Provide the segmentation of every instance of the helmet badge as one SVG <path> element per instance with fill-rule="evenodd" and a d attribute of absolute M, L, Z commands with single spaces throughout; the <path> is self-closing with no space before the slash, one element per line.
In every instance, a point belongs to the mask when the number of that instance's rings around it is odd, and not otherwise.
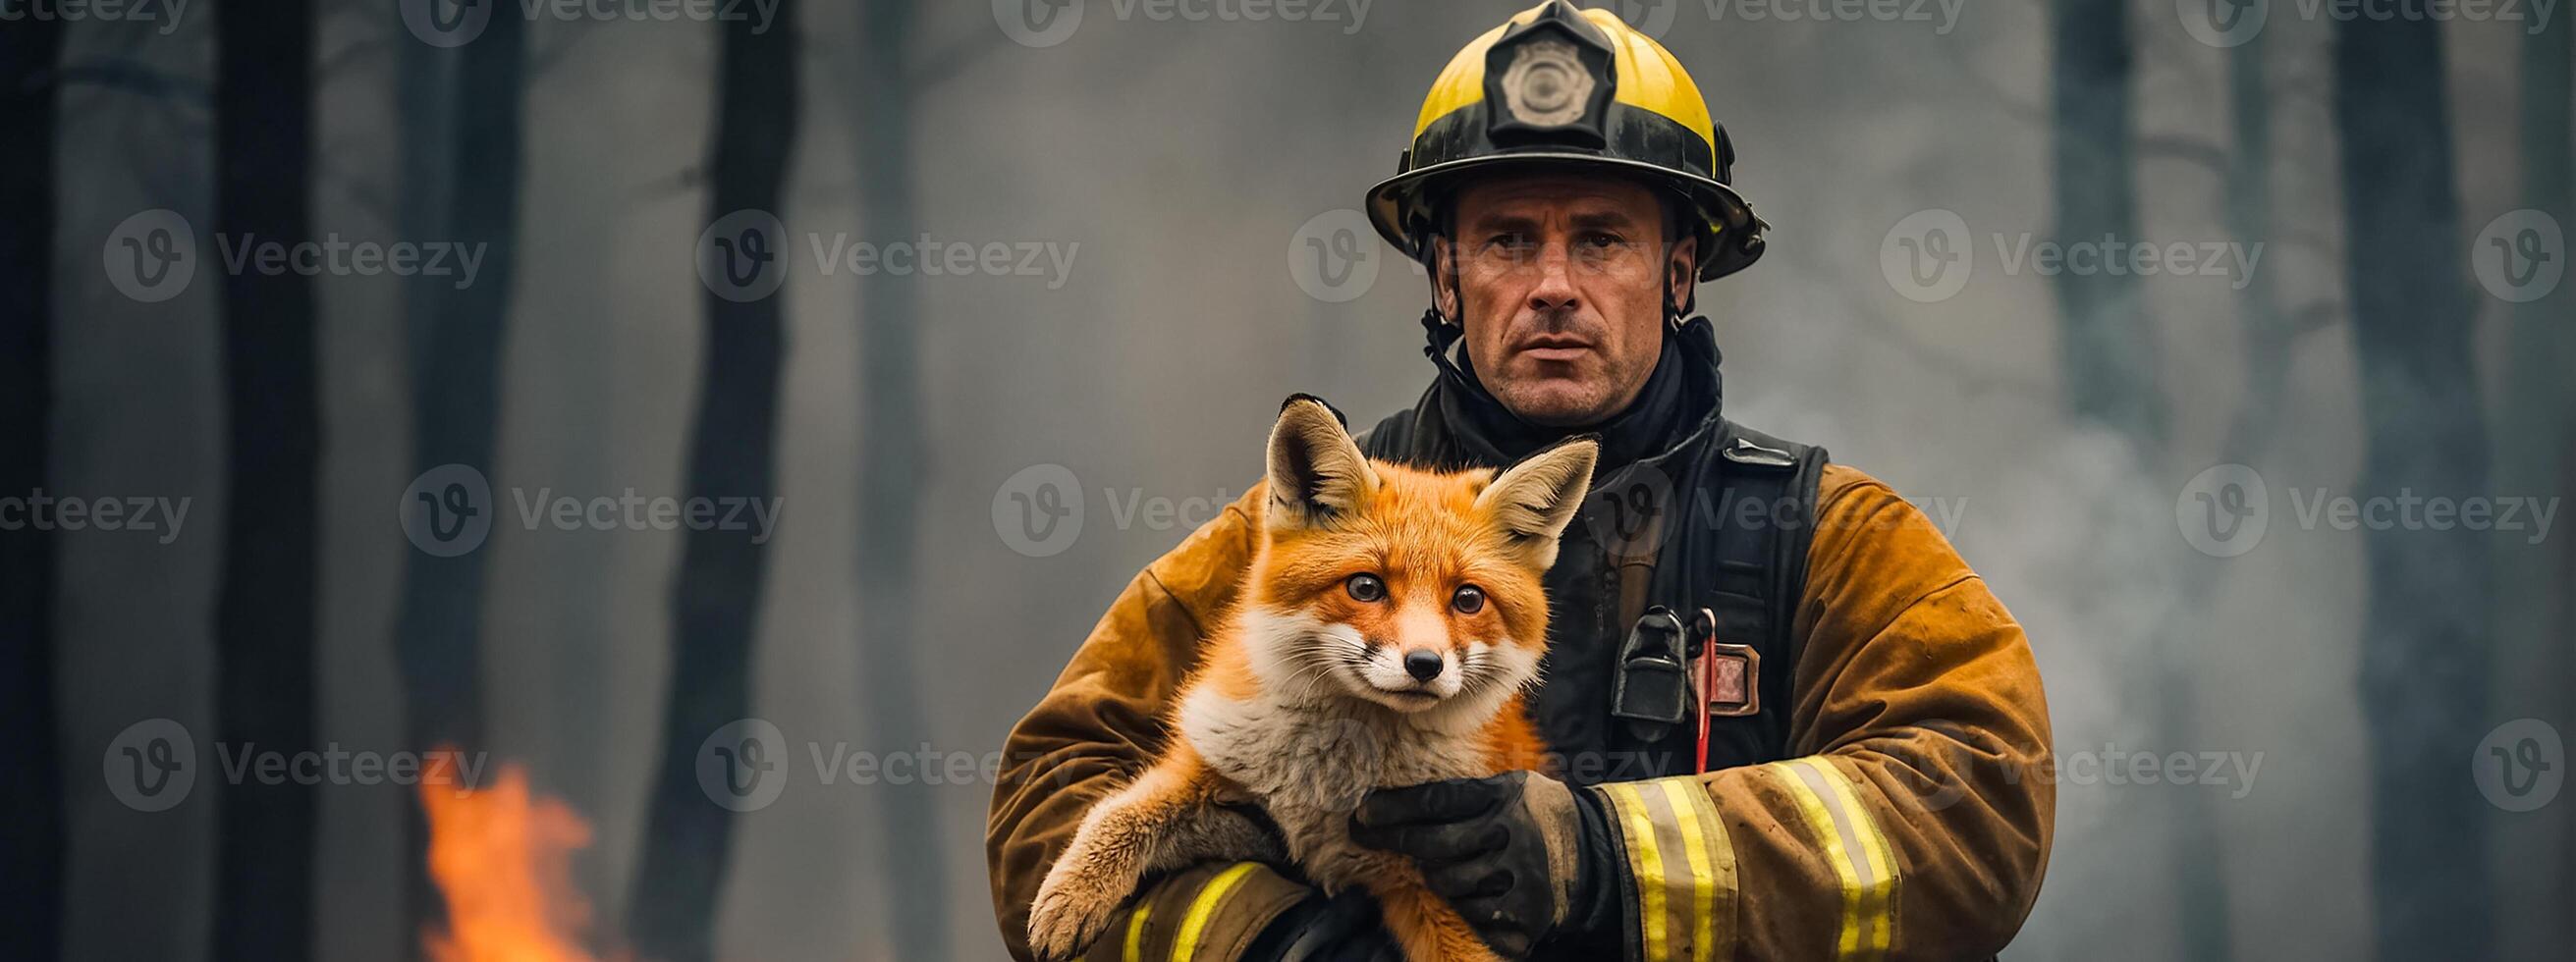
<path fill-rule="evenodd" d="M 1533 126 L 1556 128 L 1582 121 L 1596 82 L 1581 61 L 1573 43 L 1554 39 L 1542 39 L 1519 45 L 1501 83 L 1507 108 L 1513 120 Z"/>

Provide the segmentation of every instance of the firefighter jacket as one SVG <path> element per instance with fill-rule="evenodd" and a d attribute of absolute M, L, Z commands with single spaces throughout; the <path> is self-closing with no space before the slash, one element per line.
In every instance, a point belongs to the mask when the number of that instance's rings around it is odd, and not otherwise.
<path fill-rule="evenodd" d="M 1676 331 L 1638 403 L 1606 426 L 1596 494 L 1645 478 L 1666 519 L 1647 549 L 1606 512 L 1635 498 L 1587 502 L 1547 579 L 1552 623 L 1544 682 L 1529 708 L 1559 762 L 1550 774 L 1597 793 L 1617 839 L 1614 907 L 1540 947 L 1534 957 L 1658 959 L 1985 959 L 2011 940 L 2036 899 L 2051 843 L 2055 791 L 2048 718 L 2035 662 L 2022 628 L 1925 515 L 1883 483 L 1805 448 L 1736 427 L 1718 414 L 1717 350 L 1703 319 Z M 1228 608 L 1252 554 L 1258 487 L 1132 579 L 1040 702 L 1012 729 L 989 814 L 986 847 L 998 923 L 1013 957 L 1024 958 L 1027 909 L 1045 872 L 1093 804 L 1151 761 L 1164 740 L 1168 705 L 1194 664 L 1209 623 Z M 1711 771 L 1698 773 L 1695 723 L 1659 730 L 1613 717 L 1622 642 L 1648 605 L 1717 610 L 1719 638 L 1761 650 L 1758 713 L 1713 721 Z M 1274 917 L 1308 894 L 1287 870 L 1243 863 L 1177 873 L 1153 882 L 1092 950 L 1092 959 L 1230 960 Z M 1360 440 L 1372 456 L 1441 467 L 1507 463 L 1553 437 L 1511 419 L 1460 366 L 1448 365 L 1417 407 L 1384 420 Z M 1788 510 L 1737 510 L 1726 474 L 1742 465 L 1801 465 Z M 1771 556 L 1796 559 L 1795 570 L 1764 577 L 1744 557 L 1745 518 L 1758 516 Z"/>

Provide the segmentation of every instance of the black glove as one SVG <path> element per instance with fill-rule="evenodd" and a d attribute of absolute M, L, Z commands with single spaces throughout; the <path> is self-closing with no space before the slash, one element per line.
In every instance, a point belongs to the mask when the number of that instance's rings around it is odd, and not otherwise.
<path fill-rule="evenodd" d="M 1242 962 L 1403 962 L 1402 950 L 1384 927 L 1379 907 L 1366 893 L 1355 890 L 1330 899 L 1319 896 L 1292 907 L 1271 922 L 1241 956 Z"/>
<path fill-rule="evenodd" d="M 1433 891 L 1443 897 L 1493 950 L 1507 958 L 1522 958 L 1561 927 L 1594 917 L 1596 892 L 1607 868 L 1594 865 L 1614 853 L 1596 800 L 1553 779 L 1525 770 L 1485 778 L 1449 780 L 1370 792 L 1352 818 L 1352 837 L 1358 844 L 1413 857 Z"/>

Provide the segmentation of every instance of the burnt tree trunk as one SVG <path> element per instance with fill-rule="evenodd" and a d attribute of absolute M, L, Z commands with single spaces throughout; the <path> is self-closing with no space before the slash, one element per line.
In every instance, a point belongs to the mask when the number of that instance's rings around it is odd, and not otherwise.
<path fill-rule="evenodd" d="M 0 496 L 25 497 L 48 485 L 53 384 L 51 338 L 54 309 L 52 241 L 56 218 L 54 160 L 58 86 L 54 77 L 64 33 L 61 20 L 48 18 L 12 23 L 0 30 L 0 209 L 10 213 L 0 220 Z M 0 817 L 10 828 L 0 835 L 0 863 L 8 866 L 0 893 L 0 956 L 46 960 L 59 955 L 65 824 L 54 687 L 54 599 L 56 576 L 53 537 L 35 524 L 0 530 L 0 684 L 0 731 L 10 732 L 16 747 L 0 783 Z"/>
<path fill-rule="evenodd" d="M 2576 237 L 2576 136 L 2571 136 L 2571 113 L 2576 113 L 2576 69 L 2571 69 L 2571 30 L 2565 15 L 2552 18 L 2544 30 L 2526 35 L 2521 52 L 2520 146 L 2522 185 L 2519 206 L 2540 210 L 2560 225 L 2562 243 L 2554 253 L 2562 262 L 2558 284 L 2544 296 L 2515 306 L 2511 314 L 2505 403 L 2498 433 L 2499 490 L 2512 493 L 2556 497 L 2576 489 L 2576 395 L 2566 375 L 2576 364 L 2576 335 L 2568 326 L 2576 311 L 2576 271 L 2565 271 L 2563 262 L 2576 247 L 2564 241 Z M 2550 680 L 2551 700 L 2530 707 L 2499 706 L 2499 714 L 2540 716 L 2565 729 L 2576 720 L 2576 650 L 2576 590 L 2576 541 L 2561 536 L 2533 546 L 2509 539 L 2497 580 L 2510 623 L 2499 636 L 2518 640 L 2511 650 L 2536 653 L 2531 676 Z M 2559 830 L 2568 849 L 2560 859 L 2535 859 L 2550 904 L 2567 905 L 2576 893 L 2576 836 L 2561 817 Z M 2576 946 L 2576 915 L 2552 913 L 2546 945 Z M 2543 823 L 2549 808 L 2516 817 L 2521 824 Z"/>
<path fill-rule="evenodd" d="M 917 560 L 920 467 L 923 461 L 918 278 L 887 273 L 865 279 L 861 292 L 861 411 L 857 564 L 861 624 L 858 641 L 869 733 L 883 752 L 909 752 L 929 738 L 914 655 L 919 647 Z M 892 242 L 919 234 L 913 157 L 916 86 L 911 75 L 915 9 L 900 0 L 878 0 L 867 5 L 861 28 L 862 107 L 857 128 L 862 214 L 876 236 Z M 938 800 L 929 786 L 909 784 L 880 791 L 889 937 L 897 958 L 947 958 L 945 858 L 941 855 Z"/>
<path fill-rule="evenodd" d="M 2065 244 L 2139 241 L 2138 158 L 2134 130 L 2135 67 L 2127 5 L 2117 0 L 2057 0 L 2052 6 L 2053 63 L 2052 134 L 2056 237 Z M 2156 465 L 2167 453 L 2167 411 L 2156 374 L 2158 355 L 2136 272 L 2103 270 L 2061 272 L 2052 279 L 2060 307 L 2060 362 L 2067 407 L 2076 418 L 2125 437 L 2143 465 Z M 2177 937 L 2185 956 L 2221 961 L 2231 956 L 2229 912 L 2214 823 L 2203 799 L 2193 796 L 2174 802 L 2181 834 L 2170 864 L 2178 902 Z M 2196 741 L 2194 681 L 2177 666 L 2188 658 L 2159 656 L 2130 696 L 2150 706 L 2160 730 L 2186 745 Z M 2259 164 L 2263 155 L 2260 64 L 2254 58 L 2239 58 L 2232 98 L 2240 140 L 2254 127 L 2256 140 L 2239 144 L 2239 161 Z M 2158 634 L 2174 645 L 2189 645 L 2201 627 L 2187 623 L 2190 609 L 2177 608 L 2164 619 Z M 2207 559 L 2184 558 L 2178 546 L 2155 562 L 2187 566 Z M 2245 171 L 2231 171 L 2231 187 L 2242 187 Z M 2259 185 L 2260 165 L 2250 175 Z"/>
<path fill-rule="evenodd" d="M 216 625 L 216 731 L 220 743 L 289 755 L 315 749 L 315 642 L 319 429 L 313 289 L 306 275 L 244 270 L 222 276 L 223 343 L 228 443 L 225 531 Z M 233 238 L 295 242 L 312 237 L 307 191 L 312 154 L 314 18 L 311 0 L 217 6 L 215 232 Z M 217 845 L 212 957 L 220 962 L 289 962 L 309 958 L 317 791 L 289 780 L 273 785 L 249 779 L 222 787 Z"/>
<path fill-rule="evenodd" d="M 638 956 L 665 962 L 699 962 L 711 958 L 715 915 L 732 841 L 733 815 L 702 790 L 697 768 L 699 747 L 720 728 L 749 714 L 750 658 L 767 555 L 751 530 L 690 530 L 671 595 L 674 637 L 661 757 L 652 790 L 646 840 L 628 916 Z M 783 340 L 780 293 L 736 301 L 711 289 L 705 301 L 708 330 L 686 482 L 691 498 L 769 498 L 775 489 L 773 461 Z M 781 2 L 769 30 L 759 33 L 748 20 L 724 22 L 716 126 L 712 153 L 710 223 L 738 210 L 778 211 L 796 133 L 798 61 L 793 3 Z M 773 260 L 764 270 L 785 270 L 785 236 L 766 238 Z"/>
<path fill-rule="evenodd" d="M 459 463 L 491 477 L 499 411 L 498 373 L 511 287 L 520 165 L 527 20 L 507 8 L 497 11 L 473 42 L 451 49 L 407 43 L 400 98 L 408 149 L 402 215 L 411 238 L 481 246 L 483 264 L 472 285 L 458 289 L 455 277 L 420 275 L 405 282 L 413 406 L 412 462 L 415 473 Z M 447 746 L 480 751 L 487 741 L 480 688 L 480 637 L 487 550 L 480 547 L 447 557 L 416 550 L 407 555 L 395 646 L 406 698 L 406 743 L 417 751 Z M 414 930 L 440 918 L 443 903 L 428 874 L 426 821 L 415 797 L 408 805 L 404 846 L 406 897 Z M 480 509 L 495 516 L 506 509 L 497 495 Z"/>
<path fill-rule="evenodd" d="M 2052 135 L 2056 237 L 2065 243 L 2138 240 L 2136 152 L 2132 130 L 2133 60 L 2126 5 L 2118 0 L 2058 0 L 2052 6 L 2053 60 Z M 2053 278 L 2061 310 L 2060 352 L 2069 404 L 2074 413 L 2136 439 L 2144 450 L 2153 450 L 2164 438 L 2165 420 L 2156 382 L 2156 350 L 2141 308 L 2138 277 L 2132 272 L 2068 270 Z"/>
<path fill-rule="evenodd" d="M 2345 213 L 2345 268 L 2361 384 L 2366 453 L 2356 493 L 2360 498 L 2487 495 L 2488 450 L 2471 350 L 2473 307 L 2466 287 L 2439 22 L 2430 19 L 2337 20 L 2333 96 Z M 2489 807 L 2461 766 L 2489 725 L 2490 547 L 2481 532 L 2391 528 L 2366 532 L 2367 610 L 2362 622 L 2359 697 L 2373 767 L 2369 782 L 2373 925 L 2380 959 L 2490 957 L 2489 887 L 2483 863 Z"/>

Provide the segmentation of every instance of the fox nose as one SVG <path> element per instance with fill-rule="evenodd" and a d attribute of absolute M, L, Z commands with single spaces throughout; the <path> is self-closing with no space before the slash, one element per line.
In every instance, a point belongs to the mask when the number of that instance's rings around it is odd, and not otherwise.
<path fill-rule="evenodd" d="M 1404 666 L 1408 673 L 1417 681 L 1429 681 L 1440 674 L 1443 668 L 1443 658 L 1437 653 L 1428 649 L 1413 649 L 1404 655 Z"/>

